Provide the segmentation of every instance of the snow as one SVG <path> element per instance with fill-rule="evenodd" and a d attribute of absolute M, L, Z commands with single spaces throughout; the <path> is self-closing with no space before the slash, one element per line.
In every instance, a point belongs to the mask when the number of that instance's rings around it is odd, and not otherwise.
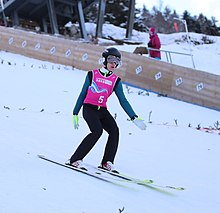
<path fill-rule="evenodd" d="M 153 179 L 155 184 L 180 186 L 185 187 L 186 191 L 176 191 L 168 189 L 157 190 L 127 183 L 113 184 L 104 182 L 41 160 L 37 157 L 38 153 L 65 163 L 89 130 L 80 111 L 79 118 L 80 126 L 79 130 L 74 130 L 71 121 L 73 108 L 85 78 L 86 72 L 62 65 L 37 60 L 1 51 L 0 56 L 0 142 L 1 146 L 0 165 L 0 186 L 0 210 L 4 213 L 44 212 L 49 213 L 64 213 L 68 212 L 91 213 L 115 213 L 119 212 L 128 213 L 140 212 L 187 213 L 196 213 L 219 212 L 220 206 L 218 195 L 220 174 L 219 164 L 220 156 L 220 150 L 219 135 L 196 130 L 197 126 L 205 127 L 214 126 L 220 119 L 220 112 L 202 107 L 164 97 L 159 97 L 153 93 L 139 95 L 140 89 L 124 86 L 124 93 L 138 115 L 144 118 L 147 125 L 147 131 L 140 131 L 134 124 L 127 120 L 127 116 L 120 106 L 115 95 L 112 95 L 108 103 L 109 110 L 113 115 L 117 114 L 116 120 L 120 129 L 120 143 L 115 162 L 116 168 L 126 174 L 144 179 Z M 219 48 L 220 42 L 219 37 L 215 37 L 217 43 L 210 45 L 193 46 L 193 53 L 197 67 L 208 72 L 218 73 L 220 63 L 219 56 L 220 52 Z M 174 40 L 180 37 L 180 33 L 170 35 L 160 35 L 164 49 L 172 51 L 187 52 L 189 47 L 184 43 L 176 44 Z M 103 152 L 107 136 L 104 132 L 98 143 L 85 159 L 85 162 L 95 165 L 99 165 Z M 128 45 L 117 46 L 119 49 L 132 52 L 135 47 Z M 119 39 L 122 30 L 114 28 L 114 32 Z M 139 40 L 148 40 L 146 34 L 139 34 Z M 199 39 L 202 35 L 192 34 Z M 151 115 L 150 120 L 152 124 L 148 123 L 150 111 Z M 173 121 L 177 121 L 178 127 Z M 188 127 L 189 123 L 193 127 Z"/>

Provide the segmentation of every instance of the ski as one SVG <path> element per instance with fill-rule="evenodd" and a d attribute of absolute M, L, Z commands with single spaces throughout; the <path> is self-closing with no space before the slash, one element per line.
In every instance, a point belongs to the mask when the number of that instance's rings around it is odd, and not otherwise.
<path fill-rule="evenodd" d="M 120 181 L 128 182 L 138 184 L 143 185 L 146 183 L 150 183 L 153 181 L 151 180 L 138 180 L 130 177 L 126 177 L 122 175 L 114 173 L 110 174 L 112 173 L 105 171 L 105 172 L 100 169 L 97 168 L 97 167 L 87 164 L 85 164 L 87 169 L 89 170 L 77 168 L 69 165 L 64 164 L 54 160 L 48 158 L 43 155 L 38 155 L 39 158 L 55 164 L 69 169 L 74 170 L 98 179 L 103 180 L 107 182 Z M 115 177 L 112 177 L 113 176 Z"/>
<path fill-rule="evenodd" d="M 121 179 L 126 181 L 135 183 L 139 185 L 148 186 L 154 186 L 154 187 L 170 189 L 177 190 L 185 190 L 185 188 L 183 187 L 178 187 L 167 185 L 161 185 L 155 184 L 153 180 L 149 179 L 140 179 L 128 176 L 128 175 L 123 174 L 119 173 L 115 173 L 101 168 L 96 168 L 101 171 L 109 174 L 113 176 L 115 176 L 121 178 Z M 90 164 L 89 166 L 91 166 Z"/>
<path fill-rule="evenodd" d="M 72 170 L 79 172 L 103 181 L 112 183 L 117 184 L 118 181 L 122 182 L 126 182 L 144 186 L 146 187 L 155 188 L 160 188 L 178 190 L 185 190 L 185 188 L 181 187 L 177 187 L 166 185 L 161 185 L 155 184 L 153 180 L 143 179 L 144 180 L 136 178 L 135 178 L 124 174 L 111 172 L 112 171 L 105 170 L 101 168 L 99 168 L 89 164 L 85 164 L 86 168 L 88 168 L 88 170 L 78 168 L 58 162 L 58 161 L 50 159 L 42 155 L 38 155 L 39 158 L 55 164 Z"/>

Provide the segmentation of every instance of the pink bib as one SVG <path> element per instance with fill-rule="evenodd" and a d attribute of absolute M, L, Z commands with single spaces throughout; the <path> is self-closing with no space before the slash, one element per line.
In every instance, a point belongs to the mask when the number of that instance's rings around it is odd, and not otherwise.
<path fill-rule="evenodd" d="M 106 77 L 105 77 L 101 74 L 99 70 L 95 70 L 91 71 L 93 72 L 92 82 L 91 86 L 89 86 L 88 90 L 84 103 L 88 103 L 94 105 L 107 108 L 106 102 L 107 104 L 108 97 L 112 94 L 113 90 L 114 87 L 118 77 L 117 76 L 117 75 L 113 73 L 110 76 Z"/>

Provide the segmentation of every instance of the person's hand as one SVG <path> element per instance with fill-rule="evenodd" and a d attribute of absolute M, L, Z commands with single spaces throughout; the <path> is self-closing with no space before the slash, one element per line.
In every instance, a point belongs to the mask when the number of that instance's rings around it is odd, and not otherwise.
<path fill-rule="evenodd" d="M 74 129 L 78 129 L 79 127 L 78 115 L 73 115 L 72 117 L 72 121 L 74 128 Z"/>
<path fill-rule="evenodd" d="M 138 128 L 142 130 L 146 130 L 146 126 L 147 128 L 146 124 L 145 124 L 143 119 L 138 117 L 136 117 L 133 121 L 133 122 Z"/>

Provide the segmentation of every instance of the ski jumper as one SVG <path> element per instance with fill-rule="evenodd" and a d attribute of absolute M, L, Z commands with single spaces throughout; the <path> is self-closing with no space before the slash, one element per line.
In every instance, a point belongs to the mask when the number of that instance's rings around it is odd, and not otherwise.
<path fill-rule="evenodd" d="M 70 163 L 78 160 L 82 160 L 89 152 L 94 146 L 103 133 L 103 129 L 108 133 L 108 137 L 107 142 L 105 148 L 104 155 L 102 159 L 102 165 L 108 161 L 114 163 L 115 156 L 117 151 L 119 138 L 119 129 L 117 125 L 115 120 L 109 112 L 107 108 L 107 100 L 114 90 L 120 103 L 125 111 L 129 116 L 131 118 L 136 115 L 127 100 L 124 95 L 120 78 L 114 73 L 109 71 L 106 76 L 99 70 L 94 70 L 89 72 L 86 79 L 73 111 L 73 114 L 78 114 L 78 113 L 83 105 L 83 117 L 89 126 L 90 132 L 83 140 L 76 150 L 74 154 L 70 157 Z"/>

